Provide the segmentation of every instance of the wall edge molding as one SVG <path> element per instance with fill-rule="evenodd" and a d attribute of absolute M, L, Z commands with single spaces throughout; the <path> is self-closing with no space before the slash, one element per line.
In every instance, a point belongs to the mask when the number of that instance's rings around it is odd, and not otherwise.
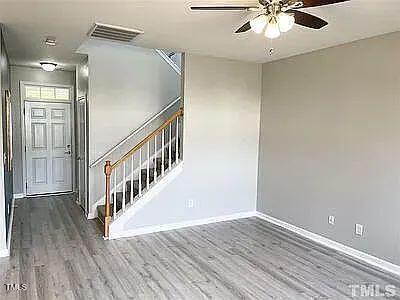
<path fill-rule="evenodd" d="M 386 271 L 395 275 L 400 276 L 400 266 L 387 261 L 353 248 L 319 235 L 306 230 L 296 226 L 260 212 L 256 212 L 256 217 L 257 217 L 271 223 L 288 230 L 317 243 L 360 260 L 380 269 Z"/>
<path fill-rule="evenodd" d="M 209 224 L 240 219 L 253 217 L 257 215 L 255 211 L 249 211 L 247 212 L 243 212 L 232 214 L 215 217 L 206 218 L 194 220 L 180 222 L 161 225 L 151 226 L 147 226 L 136 229 L 124 231 L 117 233 L 113 234 L 110 239 L 124 238 L 147 234 L 167 231 L 196 226 Z"/>

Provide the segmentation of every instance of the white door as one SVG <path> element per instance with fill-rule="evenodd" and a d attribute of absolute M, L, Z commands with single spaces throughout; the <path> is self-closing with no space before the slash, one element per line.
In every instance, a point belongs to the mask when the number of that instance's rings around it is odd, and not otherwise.
<path fill-rule="evenodd" d="M 31 102 L 25 101 L 25 121 L 26 143 L 26 181 L 27 195 L 34 195 L 50 193 L 68 192 L 72 190 L 72 169 L 70 104 L 64 103 Z"/>

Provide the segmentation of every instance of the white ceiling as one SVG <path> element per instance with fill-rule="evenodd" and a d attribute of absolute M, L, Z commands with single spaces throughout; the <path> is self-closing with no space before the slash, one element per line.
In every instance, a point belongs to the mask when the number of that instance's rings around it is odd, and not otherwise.
<path fill-rule="evenodd" d="M 356 0 L 336 5 L 307 9 L 306 11 L 326 19 L 329 23 L 328 27 L 318 31 L 297 27 L 275 40 L 270 40 L 250 32 L 238 36 L 232 33 L 250 17 L 249 13 L 235 12 L 190 12 L 189 5 L 218 4 L 254 4 L 258 1 L 234 0 L 227 1 L 211 0 L 123 0 L 102 1 L 98 0 L 30 0 L 0 0 L 0 22 L 5 25 L 7 48 L 13 64 L 37 66 L 40 60 L 53 60 L 61 64 L 62 68 L 69 69 L 81 59 L 75 52 L 87 37 L 87 33 L 95 21 L 145 30 L 145 34 L 135 40 L 134 45 L 156 48 L 163 48 L 221 57 L 258 62 L 266 62 L 381 34 L 400 30 L 400 0 Z M 56 48 L 50 48 L 43 46 L 43 41 L 46 36 L 55 36 L 59 42 Z M 268 55 L 270 47 L 276 49 L 273 56 Z"/>

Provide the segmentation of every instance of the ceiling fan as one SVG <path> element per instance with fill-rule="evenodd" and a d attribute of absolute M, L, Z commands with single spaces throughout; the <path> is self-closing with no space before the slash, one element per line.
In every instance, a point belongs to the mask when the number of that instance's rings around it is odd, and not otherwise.
<path fill-rule="evenodd" d="M 349 1 L 351 0 L 259 0 L 259 6 L 248 6 L 244 5 L 236 6 L 192 6 L 190 10 L 197 11 L 240 11 L 259 12 L 260 14 L 240 27 L 235 33 L 243 33 L 251 30 L 259 34 L 264 32 L 265 36 L 272 39 L 280 36 L 281 32 L 287 32 L 296 24 L 313 29 L 320 29 L 326 26 L 329 23 L 318 17 L 297 9 L 321 6 Z"/>

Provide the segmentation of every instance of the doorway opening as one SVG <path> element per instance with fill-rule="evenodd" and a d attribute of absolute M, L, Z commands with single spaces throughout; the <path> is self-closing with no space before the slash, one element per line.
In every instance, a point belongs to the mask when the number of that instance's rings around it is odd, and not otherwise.
<path fill-rule="evenodd" d="M 24 188 L 26 196 L 35 196 L 60 193 L 68 193 L 73 191 L 74 185 L 73 181 L 74 165 L 73 152 L 74 154 L 74 115 L 73 86 L 35 83 L 25 82 L 21 82 L 20 86 L 21 98 L 21 107 L 24 108 L 21 115 L 23 133 L 22 137 L 23 157 L 23 180 L 25 184 Z"/>

